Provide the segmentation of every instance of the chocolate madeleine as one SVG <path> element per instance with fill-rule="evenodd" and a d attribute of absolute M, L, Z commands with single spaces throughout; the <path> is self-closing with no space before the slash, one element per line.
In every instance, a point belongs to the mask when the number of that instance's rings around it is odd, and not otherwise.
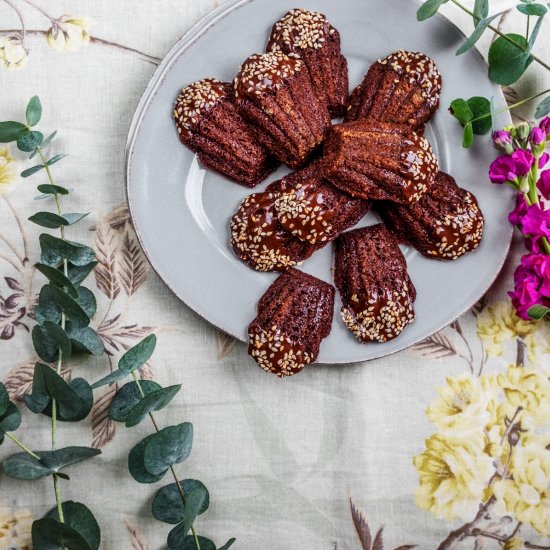
<path fill-rule="evenodd" d="M 390 228 L 397 238 L 413 246 L 426 257 L 444 260 L 454 260 L 475 249 L 480 243 L 483 234 L 484 218 L 474 195 L 458 186 L 452 176 L 443 172 L 439 172 L 428 192 L 416 203 L 406 206 L 388 202 L 377 203 L 377 209 L 386 224 Z"/>
<path fill-rule="evenodd" d="M 433 115 L 439 106 L 441 86 L 441 76 L 433 60 L 422 53 L 399 50 L 372 65 L 362 81 L 351 93 L 346 120 L 372 119 L 384 122 L 410 125 L 414 129 L 420 129 Z"/>
<path fill-rule="evenodd" d="M 315 361 L 318 355 L 321 341 L 330 334 L 333 315 L 335 290 L 333 286 L 299 270 L 292 268 L 281 274 L 260 299 L 257 316 L 248 327 L 249 339 L 248 352 L 261 368 L 280 377 L 290 376 L 302 370 L 304 366 Z"/>
<path fill-rule="evenodd" d="M 406 261 L 399 248 L 397 240 L 382 223 L 367 227 L 350 231 L 343 234 L 336 240 L 335 283 L 342 300 L 341 316 L 348 329 L 362 342 L 385 342 L 397 337 L 406 326 L 414 320 L 413 303 L 417 294 L 407 272 Z"/>
<path fill-rule="evenodd" d="M 312 244 L 327 243 L 333 240 L 344 231 L 357 224 L 370 208 L 370 203 L 362 199 L 353 197 L 335 187 L 321 175 L 321 164 L 317 162 L 300 171 L 292 173 L 282 179 L 281 184 L 281 191 L 275 203 L 278 217 L 283 227 L 302 240 L 308 241 Z"/>
<path fill-rule="evenodd" d="M 405 204 L 416 202 L 428 189 L 432 183 L 438 170 L 438 161 L 428 141 L 404 125 L 396 125 L 367 120 L 360 120 L 332 126 L 324 146 L 323 165 L 324 176 L 336 187 L 353 196 L 372 200 L 389 200 Z"/>
<path fill-rule="evenodd" d="M 252 194 L 244 198 L 239 208 L 231 220 L 230 226 L 231 232 L 231 245 L 237 256 L 251 267 L 259 271 L 284 270 L 289 267 L 298 264 L 313 254 L 320 246 L 315 246 L 296 237 L 282 226 L 278 219 L 275 207 L 275 203 L 281 188 L 281 181 L 279 180 L 269 185 L 264 192 Z"/>
<path fill-rule="evenodd" d="M 339 33 L 328 21 L 325 15 L 305 9 L 292 9 L 273 25 L 266 51 L 281 51 L 286 54 L 298 54 L 307 67 L 317 97 L 326 104 L 331 116 L 341 116 L 346 112 L 348 93 L 348 70 L 346 58 L 341 54 Z"/>
<path fill-rule="evenodd" d="M 289 56 L 279 51 L 251 55 L 242 65 L 234 81 L 236 101 L 240 111 L 254 128 L 257 139 L 279 160 L 294 169 L 301 167 L 321 144 L 330 125 L 330 116 L 326 105 L 317 98 L 306 64 L 297 56 Z"/>
<path fill-rule="evenodd" d="M 276 168 L 277 162 L 257 140 L 248 123 L 237 110 L 234 101 L 234 94 L 231 84 L 208 78 L 188 85 L 182 89 L 176 100 L 173 111 L 173 115 L 181 142 L 195 152 L 203 165 L 247 187 L 254 187 Z"/>

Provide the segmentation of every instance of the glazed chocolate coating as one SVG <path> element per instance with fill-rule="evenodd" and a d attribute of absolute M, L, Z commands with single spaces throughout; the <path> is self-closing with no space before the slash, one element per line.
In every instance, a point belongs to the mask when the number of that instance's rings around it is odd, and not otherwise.
<path fill-rule="evenodd" d="M 288 175 L 281 180 L 281 191 L 275 204 L 279 220 L 283 226 L 295 236 L 312 244 L 327 243 L 333 240 L 344 231 L 355 225 L 369 211 L 370 203 L 362 199 L 352 197 L 336 188 L 322 176 L 320 163 L 316 162 L 306 168 Z"/>
<path fill-rule="evenodd" d="M 264 192 L 252 194 L 244 198 L 239 208 L 231 220 L 231 246 L 239 258 L 258 271 L 284 270 L 289 267 L 298 264 L 313 254 L 319 247 L 301 240 L 294 236 L 281 225 L 277 217 L 275 203 L 282 185 L 280 180 L 269 185 Z"/>
<path fill-rule="evenodd" d="M 411 130 L 407 126 L 382 123 L 370 120 L 361 120 L 332 126 L 324 146 L 323 169 L 325 177 L 335 186 L 352 196 L 376 200 L 389 200 L 401 203 L 415 203 L 425 193 L 432 183 L 438 170 L 438 162 L 428 141 Z"/>
<path fill-rule="evenodd" d="M 281 274 L 260 299 L 257 316 L 248 327 L 249 339 L 248 352 L 261 368 L 280 377 L 290 376 L 302 370 L 304 366 L 316 361 L 321 341 L 330 334 L 333 315 L 335 290 L 333 286 L 299 270 L 292 268 Z"/>
<path fill-rule="evenodd" d="M 413 303 L 416 297 L 416 291 L 407 272 L 406 260 L 400 250 L 397 241 L 390 231 L 382 224 L 376 225 L 350 231 L 343 234 L 336 240 L 335 283 L 342 300 L 341 316 L 348 329 L 362 342 L 376 341 L 385 342 L 397 337 L 405 327 L 414 320 Z"/>
<path fill-rule="evenodd" d="M 362 81 L 352 92 L 346 117 L 347 121 L 370 118 L 384 122 L 410 125 L 414 129 L 421 129 L 439 107 L 441 84 L 441 77 L 433 60 L 421 53 L 399 50 L 372 65 Z"/>
<path fill-rule="evenodd" d="M 238 112 L 234 103 L 234 95 L 231 84 L 212 79 L 204 79 L 184 87 L 178 96 L 174 106 L 173 115 L 181 142 L 195 152 L 203 165 L 247 187 L 254 187 L 276 168 L 277 162 L 257 140 L 248 123 Z"/>
<path fill-rule="evenodd" d="M 341 54 L 339 33 L 328 21 L 325 15 L 304 9 L 292 9 L 273 25 L 266 51 L 281 51 L 287 54 L 298 54 L 308 68 L 316 95 L 320 100 L 326 104 L 332 117 L 344 115 L 347 107 L 348 89 L 348 71 L 346 58 Z"/>
<path fill-rule="evenodd" d="M 384 221 L 397 238 L 413 246 L 427 257 L 444 260 L 454 260 L 478 247 L 482 237 L 484 222 L 484 218 L 474 195 L 458 186 L 452 176 L 439 171 L 434 183 L 429 190 L 417 203 L 407 206 L 398 205 L 394 203 L 384 202 L 377 204 L 377 209 Z"/>
<path fill-rule="evenodd" d="M 330 125 L 330 117 L 327 107 L 316 96 L 307 67 L 297 56 L 289 57 L 280 51 L 252 55 L 242 64 L 234 82 L 237 105 L 241 113 L 249 122 L 254 129 L 257 140 L 265 146 L 277 159 L 294 169 L 302 167 L 321 144 Z"/>

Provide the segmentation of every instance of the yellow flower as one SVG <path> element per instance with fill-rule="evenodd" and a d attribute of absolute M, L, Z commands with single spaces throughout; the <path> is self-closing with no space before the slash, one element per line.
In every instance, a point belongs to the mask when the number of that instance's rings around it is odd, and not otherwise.
<path fill-rule="evenodd" d="M 12 35 L 6 37 L 0 38 L 0 64 L 9 69 L 16 69 L 24 67 L 26 65 L 28 58 L 28 52 L 24 44 L 20 35 Z"/>
<path fill-rule="evenodd" d="M 513 514 L 518 521 L 529 524 L 543 535 L 550 535 L 550 451 L 545 448 L 546 441 L 542 442 L 535 436 L 527 437 L 522 445 L 515 448 L 512 457 L 510 468 L 512 479 L 503 479 L 494 483 L 494 492 L 500 508 L 508 513 Z"/>
<path fill-rule="evenodd" d="M 10 155 L 9 149 L 6 145 L 5 147 L 0 147 L 0 194 L 10 192 L 19 181 L 16 168 L 17 162 L 15 158 Z"/>
<path fill-rule="evenodd" d="M 505 374 L 499 374 L 497 378 L 499 385 L 502 389 L 506 398 L 507 406 L 507 413 L 509 418 L 514 414 L 518 407 L 522 407 L 521 420 L 536 425 L 545 425 L 550 419 L 550 382 L 548 378 L 535 369 L 531 369 L 510 365 Z"/>
<path fill-rule="evenodd" d="M 490 414 L 488 410 L 488 405 L 492 398 L 491 394 L 479 378 L 467 375 L 455 378 L 450 377 L 446 379 L 447 385 L 438 389 L 438 396 L 426 412 L 427 416 L 438 428 L 441 432 L 450 434 L 454 433 L 481 432 L 490 419 Z"/>
<path fill-rule="evenodd" d="M 87 45 L 90 40 L 89 29 L 91 25 L 91 21 L 87 18 L 81 17 L 63 16 L 53 22 L 52 26 L 47 33 L 47 40 L 49 45 L 62 52 L 75 51 L 82 45 Z"/>
<path fill-rule="evenodd" d="M 419 486 L 416 492 L 416 502 L 419 507 L 430 511 L 439 518 L 451 520 L 457 517 L 464 519 L 471 519 L 477 512 L 484 493 L 485 486 L 492 474 L 492 460 L 484 451 L 484 440 L 482 435 L 471 434 L 463 438 L 451 438 L 438 434 L 433 434 L 426 442 L 426 450 L 421 454 L 413 458 L 413 463 L 419 473 Z"/>
<path fill-rule="evenodd" d="M 4 507 L 0 507 L 0 549 L 21 550 L 31 550 L 32 546 L 31 527 L 33 519 L 29 510 L 20 510 L 14 513 L 9 509 Z"/>

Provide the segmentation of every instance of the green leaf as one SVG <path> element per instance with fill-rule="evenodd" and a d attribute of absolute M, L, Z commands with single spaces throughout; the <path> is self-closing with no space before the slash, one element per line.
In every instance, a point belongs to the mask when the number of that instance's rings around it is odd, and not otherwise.
<path fill-rule="evenodd" d="M 534 320 L 539 320 L 544 318 L 545 316 L 550 314 L 550 308 L 544 306 L 539 304 L 533 306 L 529 309 L 527 313 L 530 318 Z"/>
<path fill-rule="evenodd" d="M 46 319 L 56 323 L 60 322 L 62 312 L 65 312 L 66 316 L 70 319 L 75 327 L 80 328 L 87 326 L 90 321 L 88 314 L 79 303 L 61 289 L 52 285 L 48 284 L 43 286 L 40 292 L 38 305 L 35 310 L 36 319 L 41 325 Z"/>
<path fill-rule="evenodd" d="M 50 517 L 46 517 L 33 522 L 31 531 L 32 535 L 32 542 L 34 550 L 60 550 L 63 548 L 66 550 L 91 550 L 90 546 L 83 536 L 73 528 Z"/>
<path fill-rule="evenodd" d="M 82 503 L 72 501 L 62 502 L 62 507 L 65 524 L 71 527 L 83 537 L 89 545 L 92 550 L 98 550 L 101 542 L 101 535 L 100 528 L 92 512 Z M 55 520 L 59 520 L 57 507 L 55 507 L 45 516 Z"/>
<path fill-rule="evenodd" d="M 423 4 L 417 11 L 417 21 L 423 21 L 435 15 L 441 6 L 449 0 L 426 0 Z"/>
<path fill-rule="evenodd" d="M 168 536 L 167 542 L 169 547 L 174 548 L 179 548 L 183 543 L 184 538 L 187 534 L 192 526 L 203 505 L 206 498 L 206 493 L 198 488 L 186 494 L 186 501 L 184 511 L 184 520 L 171 530 Z"/>
<path fill-rule="evenodd" d="M 41 234 L 39 238 L 42 253 L 41 258 L 42 263 L 52 266 L 56 266 L 65 258 L 69 260 L 73 265 L 80 266 L 86 265 L 95 260 L 95 254 L 94 250 L 87 246 L 74 242 L 61 239 L 48 234 Z"/>
<path fill-rule="evenodd" d="M 0 382 L 0 418 L 5 414 L 8 408 L 8 406 L 10 402 L 9 395 L 6 389 L 4 384 Z"/>
<path fill-rule="evenodd" d="M 528 48 L 528 44 L 525 38 L 520 35 L 512 33 L 505 35 L 516 43 L 514 45 L 503 37 L 499 36 L 493 43 L 490 48 L 488 57 L 489 67 L 489 78 L 500 85 L 510 85 L 516 82 L 523 74 L 534 59 L 527 52 Z"/>
<path fill-rule="evenodd" d="M 451 114 L 463 125 L 472 120 L 473 114 L 466 100 L 459 98 L 452 101 L 450 107 Z"/>
<path fill-rule="evenodd" d="M 537 107 L 535 113 L 535 118 L 541 118 L 549 114 L 550 112 L 550 96 L 548 96 L 540 102 Z"/>
<path fill-rule="evenodd" d="M 152 435 L 145 446 L 143 457 L 145 469 L 153 475 L 158 475 L 174 464 L 183 462 L 189 456 L 192 447 L 193 431 L 192 423 L 186 422 L 175 426 L 169 426 Z"/>
<path fill-rule="evenodd" d="M 49 335 L 48 331 L 42 325 L 35 325 L 32 330 L 31 335 L 34 348 L 38 356 L 44 361 L 48 363 L 51 363 L 57 360 L 59 351 L 58 348 Z M 48 323 L 52 321 L 44 321 Z"/>
<path fill-rule="evenodd" d="M 92 318 L 95 313 L 97 308 L 97 304 L 96 299 L 92 291 L 85 287 L 81 286 L 76 290 L 78 295 L 76 301 L 81 307 L 89 318 Z"/>
<path fill-rule="evenodd" d="M 161 488 L 155 495 L 152 505 L 152 515 L 158 520 L 170 524 L 176 524 L 184 521 L 185 508 L 178 490 L 176 483 L 172 483 Z M 202 504 L 199 508 L 197 514 L 199 515 L 203 513 L 208 509 L 210 497 L 207 489 L 202 482 L 192 479 L 186 479 L 179 482 L 185 495 L 189 495 L 194 491 L 203 495 Z"/>
<path fill-rule="evenodd" d="M 49 266 L 45 264 L 37 263 L 34 267 L 48 279 L 50 283 L 60 288 L 64 288 L 67 293 L 73 298 L 77 298 L 78 296 L 77 291 L 72 282 L 59 270 L 53 267 Z"/>
<path fill-rule="evenodd" d="M 44 166 L 46 165 L 39 164 L 41 165 L 36 165 L 21 172 L 21 177 L 26 178 L 36 173 L 46 167 Z"/>
<path fill-rule="evenodd" d="M 108 414 L 111 419 L 117 422 L 126 422 L 127 418 L 132 409 L 138 404 L 142 397 L 136 382 L 132 381 L 127 383 L 118 391 L 109 408 Z M 141 388 L 146 396 L 162 388 L 154 381 L 142 380 L 140 383 Z"/>
<path fill-rule="evenodd" d="M 46 228 L 56 229 L 65 226 L 70 225 L 67 219 L 54 213 L 48 212 L 37 212 L 37 213 L 29 217 L 29 221 Z"/>
<path fill-rule="evenodd" d="M 231 538 L 221 547 L 217 550 L 227 550 L 233 545 L 236 540 L 235 538 Z"/>
<path fill-rule="evenodd" d="M 44 140 L 42 144 L 42 148 L 44 148 L 48 146 L 57 134 L 57 130 L 56 130 L 51 134 Z"/>
<path fill-rule="evenodd" d="M 75 378 L 69 382 L 69 385 L 77 395 L 79 399 L 79 407 L 76 413 L 73 412 L 73 403 L 68 408 L 65 403 L 59 403 L 58 410 L 58 420 L 69 422 L 77 422 L 82 420 L 87 417 L 91 410 L 93 405 L 93 393 L 90 385 L 84 378 Z M 51 417 L 51 408 L 49 407 L 43 412 Z"/>
<path fill-rule="evenodd" d="M 478 25 L 479 21 L 487 17 L 489 12 L 489 0 L 475 0 L 473 11 L 474 15 L 474 25 Z"/>
<path fill-rule="evenodd" d="M 57 472 L 66 467 L 83 461 L 102 453 L 99 449 L 88 447 L 78 447 L 74 446 L 59 449 L 52 451 L 36 451 L 36 455 L 40 456 L 40 460 L 37 459 L 24 452 L 13 455 L 3 462 L 3 466 L 4 472 L 9 476 L 16 479 L 27 480 L 35 480 Z"/>
<path fill-rule="evenodd" d="M 56 163 L 63 158 L 67 156 L 66 154 L 60 154 L 56 155 L 47 161 L 45 165 L 50 166 Z"/>
<path fill-rule="evenodd" d="M 168 470 L 168 468 L 158 474 L 152 474 L 145 468 L 144 459 L 144 452 L 147 445 L 150 440 L 155 434 L 146 437 L 132 448 L 128 456 L 128 468 L 131 475 L 137 482 L 147 484 L 154 483 L 160 480 Z"/>
<path fill-rule="evenodd" d="M 20 136 L 17 140 L 17 145 L 18 149 L 24 152 L 31 152 L 36 150 L 36 148 L 40 146 L 43 141 L 44 137 L 41 132 L 33 131 L 28 131 L 20 135 Z"/>
<path fill-rule="evenodd" d="M 473 115 L 472 125 L 474 134 L 479 135 L 485 134 L 491 130 L 492 126 L 491 105 L 490 101 L 486 98 L 479 96 L 475 96 L 467 100 L 468 105 Z M 474 120 L 480 117 L 485 117 L 478 120 Z"/>
<path fill-rule="evenodd" d="M 25 125 L 18 122 L 10 121 L 0 122 L 0 143 L 8 143 L 13 141 L 17 141 L 20 135 L 27 131 L 27 127 Z"/>
<path fill-rule="evenodd" d="M 547 10 L 545 6 L 541 4 L 535 3 L 528 4 L 523 4 L 517 5 L 517 10 L 523 14 L 529 16 L 542 16 L 546 14 Z"/>
<path fill-rule="evenodd" d="M 33 96 L 30 100 L 26 108 L 26 116 L 27 124 L 32 127 L 36 125 L 40 121 L 42 113 L 42 108 L 41 103 L 38 96 Z"/>
<path fill-rule="evenodd" d="M 126 427 L 132 427 L 137 425 L 148 416 L 149 412 L 159 410 L 166 406 L 175 396 L 181 388 L 181 385 L 174 385 L 168 387 L 159 389 L 147 395 L 138 402 L 129 413 L 126 422 Z"/>
<path fill-rule="evenodd" d="M 47 332 L 50 338 L 59 350 L 63 351 L 63 359 L 68 359 L 71 355 L 72 349 L 71 343 L 67 334 L 65 330 L 61 326 L 46 320 L 44 322 L 43 327 Z"/>
<path fill-rule="evenodd" d="M 9 432 L 14 431 L 18 429 L 21 423 L 21 414 L 17 406 L 13 402 L 9 402 L 6 410 L 3 415 L 0 416 L 0 432 Z"/>
<path fill-rule="evenodd" d="M 66 331 L 72 345 L 73 352 L 81 352 L 90 354 L 98 357 L 104 353 L 104 347 L 102 342 L 95 330 L 88 326 L 89 327 L 80 328 L 74 327 L 70 321 L 66 325 Z"/>
<path fill-rule="evenodd" d="M 456 55 L 460 55 L 472 48 L 475 44 L 481 37 L 487 28 L 495 18 L 502 14 L 500 13 L 496 14 L 496 15 L 486 18 L 480 20 L 477 24 L 475 29 L 468 39 L 464 42 L 460 48 L 456 51 Z"/>
<path fill-rule="evenodd" d="M 540 29 L 543 22 L 544 16 L 546 12 L 544 12 L 538 19 L 532 31 L 531 35 L 529 39 L 529 52 L 531 52 L 533 48 Z"/>
<path fill-rule="evenodd" d="M 128 350 L 120 359 L 118 363 L 118 367 L 121 372 L 128 374 L 140 368 L 149 360 L 153 353 L 156 345 L 156 336 L 152 334 L 145 338 L 133 347 Z"/>
<path fill-rule="evenodd" d="M 65 213 L 63 216 L 68 222 L 69 225 L 72 225 L 76 223 L 90 214 L 89 212 L 87 213 Z"/>
<path fill-rule="evenodd" d="M 40 184 L 42 185 L 38 185 L 37 189 L 42 193 L 47 194 L 56 194 L 65 195 L 69 194 L 69 191 L 65 188 L 57 185 L 47 184 Z"/>
<path fill-rule="evenodd" d="M 102 378 L 96 382 L 91 385 L 92 389 L 96 389 L 103 386 L 107 385 L 111 385 L 127 377 L 129 375 L 121 371 L 118 369 Z"/>
<path fill-rule="evenodd" d="M 81 266 L 77 266 L 69 263 L 68 268 L 68 277 L 75 286 L 77 286 L 84 281 L 87 277 L 95 268 L 98 264 L 97 260 Z"/>
<path fill-rule="evenodd" d="M 464 148 L 468 148 L 472 146 L 473 142 L 473 127 L 471 122 L 469 122 L 464 126 L 463 139 L 463 146 Z"/>
<path fill-rule="evenodd" d="M 168 547 L 168 550 L 196 550 L 197 546 L 196 547 L 195 541 L 193 535 L 187 535 L 184 539 L 182 545 L 176 548 Z M 216 546 L 211 540 L 201 536 L 198 536 L 197 539 L 198 539 L 201 550 L 216 550 Z"/>

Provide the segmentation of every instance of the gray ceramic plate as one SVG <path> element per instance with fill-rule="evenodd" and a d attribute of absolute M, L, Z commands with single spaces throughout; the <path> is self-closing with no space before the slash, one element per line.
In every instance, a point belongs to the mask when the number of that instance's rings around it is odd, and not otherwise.
<path fill-rule="evenodd" d="M 461 129 L 446 109 L 452 99 L 480 94 L 494 99 L 495 107 L 501 107 L 504 101 L 500 89 L 487 80 L 487 68 L 481 56 L 475 50 L 457 58 L 454 52 L 465 38 L 455 26 L 439 15 L 422 24 L 416 22 L 415 14 L 418 4 L 411 0 L 276 0 L 240 0 L 226 3 L 197 24 L 174 46 L 153 77 L 137 109 L 129 134 L 127 148 L 127 191 L 131 213 L 139 239 L 153 267 L 178 297 L 212 324 L 241 340 L 246 340 L 246 327 L 254 317 L 257 300 L 275 278 L 277 274 L 255 272 L 237 259 L 229 246 L 229 220 L 248 190 L 202 168 L 194 155 L 180 144 L 171 117 L 172 103 L 180 88 L 187 83 L 208 76 L 231 81 L 242 60 L 252 53 L 263 51 L 270 26 L 290 8 L 303 7 L 325 13 L 341 34 L 343 51 L 349 62 L 350 85 L 355 86 L 374 60 L 400 48 L 424 52 L 435 59 L 443 78 L 442 107 L 428 127 L 427 135 L 440 159 L 441 169 L 452 174 L 460 185 L 475 193 L 486 218 L 485 234 L 478 250 L 454 262 L 428 260 L 412 249 L 403 246 L 411 277 L 417 289 L 416 320 L 395 340 L 382 344 L 360 344 L 345 328 L 338 315 L 341 303 L 337 303 L 331 335 L 323 342 L 318 360 L 323 363 L 342 363 L 374 359 L 410 346 L 444 327 L 472 306 L 487 290 L 500 270 L 508 250 L 512 230 L 505 216 L 511 206 L 512 194 L 487 182 L 487 168 L 495 153 L 488 136 L 477 140 L 476 146 L 468 152 L 461 147 Z M 303 264 L 302 269 L 331 283 L 332 246 L 327 246 Z M 261 189 L 285 172 L 281 169 L 256 189 Z M 377 221 L 372 212 L 360 224 L 367 225 Z M 508 124 L 507 114 L 496 120 L 496 127 Z"/>

